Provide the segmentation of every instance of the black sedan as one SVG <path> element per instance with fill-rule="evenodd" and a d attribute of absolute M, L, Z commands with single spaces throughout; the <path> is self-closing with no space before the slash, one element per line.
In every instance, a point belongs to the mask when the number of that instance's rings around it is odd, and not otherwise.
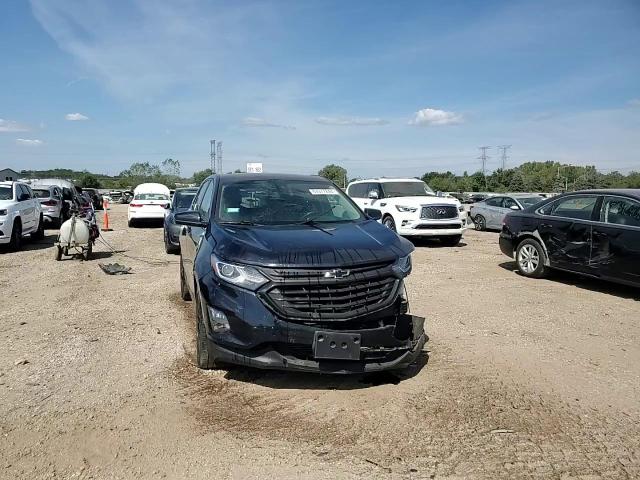
<path fill-rule="evenodd" d="M 164 220 L 164 237 L 165 251 L 168 253 L 180 253 L 179 235 L 182 227 L 176 224 L 174 220 L 174 214 L 181 211 L 185 211 L 190 209 L 193 200 L 199 188 L 181 188 L 175 190 L 170 209 Z"/>
<path fill-rule="evenodd" d="M 516 260 L 520 273 L 528 277 L 543 277 L 549 268 L 564 270 L 616 282 L 640 287 L 640 189 L 620 189 L 616 190 L 593 190 L 567 193 L 544 201 L 523 211 L 511 212 L 504 219 L 499 242 L 502 253 Z"/>

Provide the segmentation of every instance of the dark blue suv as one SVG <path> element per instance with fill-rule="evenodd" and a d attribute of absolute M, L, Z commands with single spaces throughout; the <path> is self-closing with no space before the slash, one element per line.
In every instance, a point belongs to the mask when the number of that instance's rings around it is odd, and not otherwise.
<path fill-rule="evenodd" d="M 380 211 L 363 212 L 334 184 L 322 177 L 273 174 L 232 174 L 210 176 L 201 185 L 190 210 L 174 214 L 176 223 L 183 226 L 180 236 L 181 255 L 180 272 L 182 299 L 194 299 L 197 325 L 197 361 L 200 368 L 216 368 L 219 364 L 230 363 L 253 367 L 334 373 L 352 373 L 404 368 L 416 360 L 425 342 L 424 319 L 409 314 L 404 279 L 411 271 L 412 244 L 378 223 Z"/>

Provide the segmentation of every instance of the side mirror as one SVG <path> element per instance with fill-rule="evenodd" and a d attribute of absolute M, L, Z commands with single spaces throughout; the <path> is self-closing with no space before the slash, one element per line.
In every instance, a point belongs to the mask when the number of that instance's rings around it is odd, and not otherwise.
<path fill-rule="evenodd" d="M 368 193 L 368 198 L 371 199 L 378 199 L 379 197 L 378 192 L 374 190 L 373 190 Z"/>
<path fill-rule="evenodd" d="M 520 207 L 516 205 L 511 205 L 509 208 L 512 210 L 516 211 L 520 210 Z"/>
<path fill-rule="evenodd" d="M 197 227 L 206 227 L 207 222 L 202 219 L 199 212 L 194 210 L 190 210 L 182 212 L 176 213 L 174 216 L 175 223 L 179 225 L 183 225 Z"/>
<path fill-rule="evenodd" d="M 382 217 L 382 213 L 380 210 L 376 209 L 375 209 L 368 208 L 364 209 L 364 212 L 367 217 L 372 220 L 380 220 Z"/>

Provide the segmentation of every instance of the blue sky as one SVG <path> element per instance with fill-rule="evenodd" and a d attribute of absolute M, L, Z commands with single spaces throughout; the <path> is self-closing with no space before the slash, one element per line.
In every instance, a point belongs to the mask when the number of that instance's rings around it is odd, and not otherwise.
<path fill-rule="evenodd" d="M 240 1 L 218 2 L 203 0 L 3 0 L 0 4 L 0 167 L 27 169 L 66 167 L 116 174 L 134 162 L 179 158 L 185 175 L 208 166 L 209 138 L 223 140 L 225 171 L 243 167 L 246 162 L 262 161 L 268 171 L 313 173 L 327 163 L 341 163 L 351 176 L 420 175 L 429 170 L 477 171 L 478 146 L 511 144 L 509 165 L 536 160 L 553 160 L 627 171 L 640 168 L 640 6 L 637 1 L 377 1 Z M 498 168 L 498 152 L 491 148 L 489 168 Z"/>

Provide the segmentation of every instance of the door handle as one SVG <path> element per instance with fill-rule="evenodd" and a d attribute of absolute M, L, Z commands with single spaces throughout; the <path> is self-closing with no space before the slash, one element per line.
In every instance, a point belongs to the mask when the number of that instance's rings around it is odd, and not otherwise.
<path fill-rule="evenodd" d="M 553 226 L 550 224 L 544 223 L 543 222 L 540 226 L 544 228 L 550 228 Z"/>

